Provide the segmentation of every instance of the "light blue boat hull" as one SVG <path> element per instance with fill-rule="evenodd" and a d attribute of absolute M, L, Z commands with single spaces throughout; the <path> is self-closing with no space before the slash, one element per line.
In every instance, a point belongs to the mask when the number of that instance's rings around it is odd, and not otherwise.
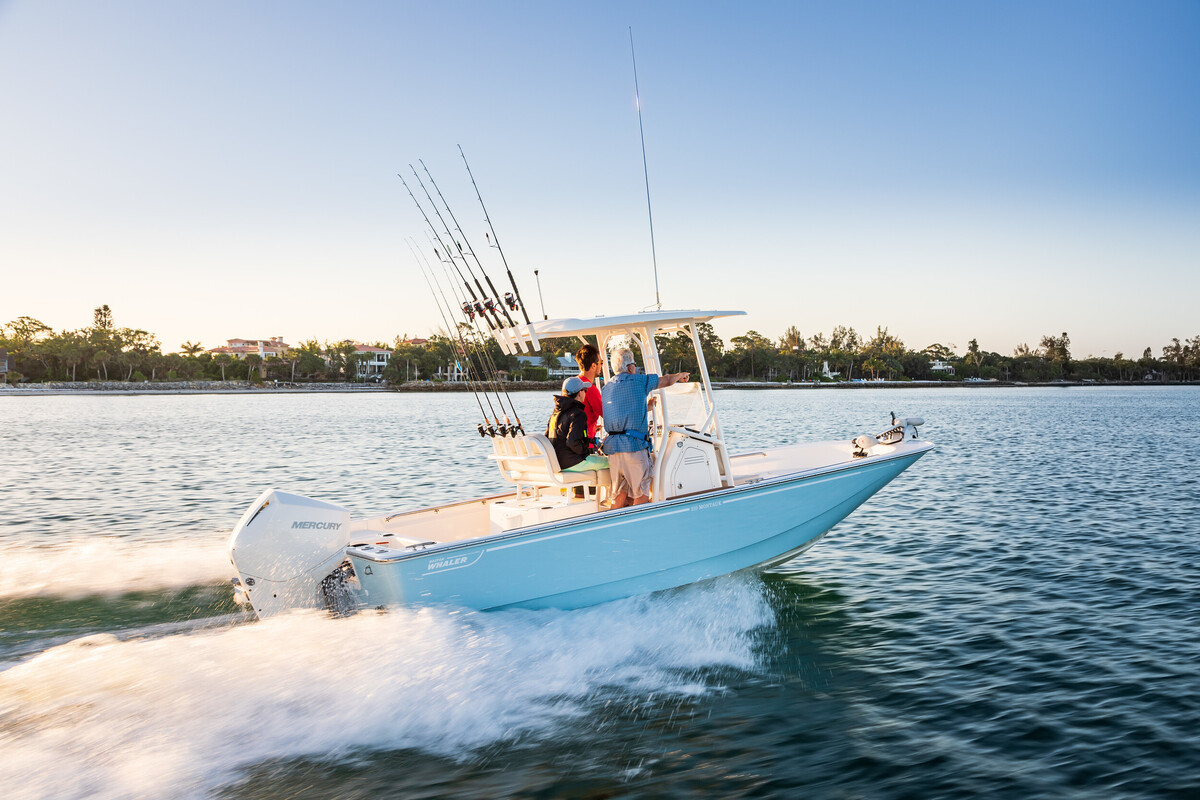
<path fill-rule="evenodd" d="M 478 609 L 510 607 L 570 609 L 679 586 L 747 569 L 781 563 L 810 547 L 840 521 L 929 450 L 923 449 L 891 457 L 872 458 L 813 473 L 804 473 L 705 494 L 529 528 L 399 556 L 375 557 L 350 549 L 349 554 L 368 606 L 442 603 Z"/>

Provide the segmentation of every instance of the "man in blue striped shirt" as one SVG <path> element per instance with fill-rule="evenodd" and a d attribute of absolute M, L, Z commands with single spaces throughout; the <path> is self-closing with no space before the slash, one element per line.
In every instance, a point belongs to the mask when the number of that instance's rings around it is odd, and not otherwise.
<path fill-rule="evenodd" d="M 684 372 L 660 376 L 655 374 L 637 374 L 634 354 L 627 348 L 619 348 L 611 354 L 611 364 L 614 376 L 602 389 L 604 427 L 608 433 L 602 450 L 609 458 L 612 497 L 611 508 L 648 503 L 650 499 L 650 484 L 653 473 L 647 422 L 647 401 L 650 391 L 688 380 L 689 373 Z"/>

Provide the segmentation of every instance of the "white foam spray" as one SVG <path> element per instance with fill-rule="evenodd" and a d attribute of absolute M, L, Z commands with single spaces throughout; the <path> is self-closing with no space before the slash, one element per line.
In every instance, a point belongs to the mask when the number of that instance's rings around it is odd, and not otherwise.
<path fill-rule="evenodd" d="M 113 537 L 96 537 L 58 542 L 47 546 L 21 548 L 8 543 L 0 548 L 0 599 L 58 596 L 72 598 L 94 595 L 111 595 L 139 591 L 162 591 L 225 582 L 235 575 L 227 550 L 228 536 L 205 535 L 194 539 L 150 542 Z"/>
<path fill-rule="evenodd" d="M 757 580 L 730 576 L 701 586 L 574 611 L 480 613 L 431 608 L 361 614 L 344 620 L 305 612 L 220 630 L 123 642 L 102 634 L 56 647 L 0 674 L 0 782 L 9 798 L 124 798 L 203 797 L 238 778 L 239 770 L 270 759 L 305 756 L 329 759 L 364 750 L 413 749 L 454 758 L 468 757 L 477 748 L 514 739 L 586 734 L 579 719 L 612 697 L 689 697 L 718 690 L 722 667 L 748 671 L 756 667 L 755 630 L 773 623 L 773 613 Z"/>

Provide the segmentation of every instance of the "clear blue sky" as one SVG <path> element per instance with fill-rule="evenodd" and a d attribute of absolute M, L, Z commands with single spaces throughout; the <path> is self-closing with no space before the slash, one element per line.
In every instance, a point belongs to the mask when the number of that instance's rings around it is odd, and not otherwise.
<path fill-rule="evenodd" d="M 936 341 L 1003 352 L 1051 333 L 1070 332 L 1074 355 L 1133 354 L 1200 331 L 1200 2 L 1153 2 L 422 3 L 206 2 L 9 0 L 0 4 L 0 318 L 32 315 L 57 328 L 85 326 L 99 303 L 112 305 L 118 325 L 150 329 L 172 350 L 187 338 L 211 347 L 232 336 L 382 340 L 426 333 L 441 323 L 404 240 L 424 229 L 395 173 L 424 157 L 477 249 L 483 250 L 483 222 L 454 146 L 466 150 L 523 293 L 537 311 L 536 267 L 551 316 L 628 312 L 654 303 L 628 31 L 635 32 L 664 307 L 741 307 L 751 316 L 717 328 L 727 338 L 753 328 L 773 338 L 794 324 L 807 336 L 843 323 L 868 334 L 882 324 L 915 349 Z"/>

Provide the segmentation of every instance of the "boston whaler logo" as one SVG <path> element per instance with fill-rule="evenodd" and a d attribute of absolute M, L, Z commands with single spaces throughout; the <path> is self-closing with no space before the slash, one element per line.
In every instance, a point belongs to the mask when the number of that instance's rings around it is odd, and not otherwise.
<path fill-rule="evenodd" d="M 477 552 L 472 554 L 450 555 L 434 558 L 429 561 L 426 566 L 426 574 L 455 569 L 468 566 L 476 562 L 481 556 L 483 552 Z"/>
<path fill-rule="evenodd" d="M 330 522 L 302 521 L 293 521 L 291 529 L 335 530 L 339 529 L 344 523 Z"/>

